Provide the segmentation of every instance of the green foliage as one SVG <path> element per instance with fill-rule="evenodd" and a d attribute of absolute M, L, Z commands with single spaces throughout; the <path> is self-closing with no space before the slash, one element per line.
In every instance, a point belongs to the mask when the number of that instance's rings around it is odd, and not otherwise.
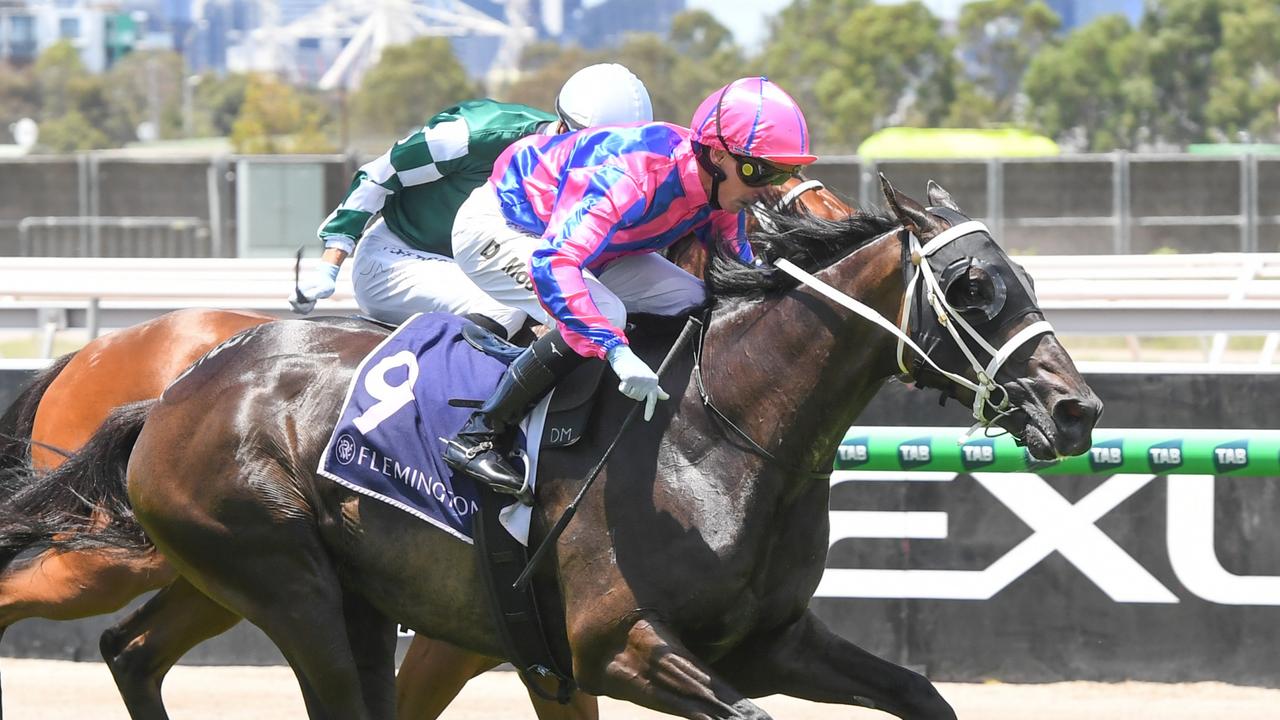
<path fill-rule="evenodd" d="M 40 114 L 40 95 L 33 70 L 28 67 L 16 67 L 0 64 L 0 138 L 5 138 L 9 124 L 26 117 L 35 118 Z"/>
<path fill-rule="evenodd" d="M 39 145 L 44 150 L 56 153 L 66 153 L 105 148 L 113 144 L 107 136 L 77 110 L 71 110 L 64 115 L 46 120 L 40 124 Z"/>
<path fill-rule="evenodd" d="M 232 129 L 231 141 L 236 152 L 250 154 L 325 153 L 333 152 L 334 148 L 322 131 L 323 114 L 315 102 L 291 86 L 264 75 L 251 75 L 245 90 L 245 98 Z"/>
<path fill-rule="evenodd" d="M 852 151 L 868 134 L 888 125 L 937 125 L 944 121 L 956 96 L 957 64 L 953 55 L 954 42 L 942 34 L 942 23 L 918 0 L 890 6 L 837 0 L 812 0 L 798 3 L 783 11 L 774 26 L 774 41 L 765 54 L 765 71 L 800 101 L 813 134 L 825 152 Z M 820 54 L 804 46 L 806 42 L 820 45 Z M 836 9 L 853 7 L 851 12 Z"/>
<path fill-rule="evenodd" d="M 102 92 L 105 108 L 102 128 L 112 139 L 122 143 L 135 140 L 138 127 L 143 122 L 155 123 L 161 138 L 174 138 L 180 135 L 182 122 L 181 113 L 182 89 L 185 73 L 184 59 L 176 53 L 167 51 L 141 51 L 126 55 L 102 76 Z"/>
<path fill-rule="evenodd" d="M 959 50 L 965 63 L 966 73 L 975 86 L 963 94 L 974 93 L 965 100 L 982 108 L 982 122 L 1017 120 L 1015 102 L 1022 78 L 1032 58 L 1049 42 L 1061 24 L 1060 18 L 1041 0 L 979 0 L 963 6 L 959 19 Z M 972 111 L 966 108 L 956 108 L 951 115 L 957 119 Z M 981 103 L 978 96 L 985 96 L 989 102 Z"/>
<path fill-rule="evenodd" d="M 1142 141 L 1143 128 L 1150 126 L 1157 110 L 1156 89 L 1152 78 L 1146 71 L 1150 61 L 1147 44 L 1141 32 L 1132 29 L 1121 16 L 1106 16 L 1073 33 L 1060 45 L 1043 49 L 1031 63 L 1024 80 L 1024 90 L 1031 102 L 1031 118 L 1045 133 L 1056 138 L 1082 136 L 1084 149 L 1099 151 L 1134 148 Z"/>
<path fill-rule="evenodd" d="M 765 73 L 789 91 L 805 109 L 816 148 L 823 154 L 850 152 L 870 133 L 891 125 L 977 127 L 1009 124 L 1037 129 L 1070 148 L 1099 151 L 1177 147 L 1197 142 L 1280 141 L 1280 7 L 1275 0 L 1152 0 L 1138 29 L 1119 16 L 1105 16 L 1064 36 L 1046 0 L 975 0 L 964 5 L 953 33 L 918 0 L 886 5 L 867 0 L 791 0 L 771 18 L 767 42 L 744 50 L 728 30 L 704 10 L 676 15 L 668 35 L 632 34 L 617 48 L 596 52 L 544 43 L 526 48 L 519 78 L 492 91 L 499 98 L 550 110 L 561 84 L 577 69 L 595 62 L 620 62 L 631 68 L 648 86 L 657 119 L 684 124 L 705 95 L 734 78 Z M 50 46 L 29 68 L 0 68 L 0 129 L 26 115 L 41 123 L 42 148 L 63 151 L 117 145 L 133 140 L 140 121 L 157 121 L 162 138 L 182 133 L 185 69 L 179 56 L 161 52 L 134 52 L 100 77 L 87 72 L 72 44 Z M 190 87 L 193 134 L 232 134 L 236 148 L 250 152 L 328 150 L 326 109 L 312 92 L 261 78 L 205 75 Z M 482 93 L 467 77 L 447 38 L 426 38 L 387 50 L 349 101 L 353 133 L 397 137 L 439 110 Z"/>
<path fill-rule="evenodd" d="M 1273 0 L 1243 0 L 1234 3 L 1222 19 L 1222 42 L 1212 55 L 1213 78 L 1204 112 L 1205 120 L 1210 126 L 1209 138 L 1236 142 L 1240 133 L 1248 133 L 1252 139 L 1280 140 L 1280 41 L 1280 14 Z"/>
<path fill-rule="evenodd" d="M 652 102 L 655 120 L 687 125 L 696 107 L 711 91 L 737 77 L 748 73 L 741 49 L 734 43 L 731 32 L 705 11 L 688 11 L 676 15 L 667 41 L 654 34 L 630 34 L 620 47 L 611 51 L 588 52 L 576 47 L 563 48 L 549 44 L 539 44 L 527 48 L 521 62 L 522 76 L 499 94 L 502 99 L 551 110 L 562 83 L 578 70 L 593 63 L 616 62 L 627 67 L 646 84 Z"/>
<path fill-rule="evenodd" d="M 212 72 L 202 75 L 193 92 L 193 131 L 194 135 L 215 136 L 225 136 L 230 134 L 245 98 L 246 91 L 251 77 L 245 74 L 230 74 L 220 77 Z"/>
<path fill-rule="evenodd" d="M 405 45 L 385 48 L 377 65 L 366 74 L 360 87 L 351 100 L 353 120 L 360 130 L 401 135 L 443 109 L 464 100 L 476 97 L 479 90 L 467 77 L 465 70 L 457 59 L 447 38 L 425 36 Z"/>

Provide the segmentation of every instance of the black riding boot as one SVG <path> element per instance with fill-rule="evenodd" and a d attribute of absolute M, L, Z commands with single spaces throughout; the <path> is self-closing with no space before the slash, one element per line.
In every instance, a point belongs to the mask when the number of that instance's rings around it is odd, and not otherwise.
<path fill-rule="evenodd" d="M 557 330 L 552 330 L 530 346 L 509 365 L 492 396 L 469 419 L 455 438 L 446 442 L 443 459 L 453 469 L 464 473 L 498 492 L 517 495 L 524 486 L 523 475 L 515 471 L 505 459 L 508 432 L 546 392 L 584 360 L 568 346 Z"/>

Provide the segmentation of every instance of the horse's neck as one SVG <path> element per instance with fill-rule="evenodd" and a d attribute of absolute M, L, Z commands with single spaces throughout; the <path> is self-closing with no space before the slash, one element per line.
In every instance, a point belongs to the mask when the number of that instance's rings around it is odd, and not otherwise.
<path fill-rule="evenodd" d="M 709 329 L 704 370 L 715 393 L 715 401 L 730 418 L 742 418 L 741 426 L 750 436 L 788 465 L 809 470 L 829 467 L 834 448 L 886 378 L 896 373 L 895 340 L 890 334 L 802 286 L 774 299 L 737 309 Z M 822 279 L 867 304 L 891 320 L 896 322 L 904 290 L 901 265 L 901 244 L 892 232 L 817 274 Z"/>

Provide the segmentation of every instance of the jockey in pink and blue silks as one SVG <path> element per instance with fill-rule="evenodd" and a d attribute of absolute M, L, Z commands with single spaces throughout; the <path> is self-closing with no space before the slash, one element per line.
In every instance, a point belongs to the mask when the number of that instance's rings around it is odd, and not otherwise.
<path fill-rule="evenodd" d="M 452 232 L 453 254 L 460 268 L 491 298 L 553 328 L 512 363 L 493 395 L 446 446 L 445 459 L 451 466 L 500 491 L 518 493 L 524 480 L 504 459 L 502 437 L 554 383 L 587 357 L 606 358 L 620 380 L 619 391 L 646 404 L 645 419 L 651 419 L 656 401 L 667 398 L 653 370 L 630 350 L 623 329 L 628 311 L 673 315 L 705 301 L 703 283 L 656 253 L 692 231 L 707 243 L 727 243 L 745 263 L 754 260 L 745 237 L 745 209 L 817 158 L 810 153 L 808 128 L 800 108 L 786 92 L 762 76 L 737 80 L 709 95 L 694 114 L 690 128 L 663 123 L 601 127 L 553 137 L 534 136 L 515 142 L 498 158 L 488 182 L 475 190 L 458 211 Z"/>

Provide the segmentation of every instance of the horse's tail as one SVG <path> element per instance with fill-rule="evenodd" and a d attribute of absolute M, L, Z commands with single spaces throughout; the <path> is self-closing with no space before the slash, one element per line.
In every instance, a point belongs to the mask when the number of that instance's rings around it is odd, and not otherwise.
<path fill-rule="evenodd" d="M 40 371 L 30 383 L 0 416 L 0 474 L 26 465 L 30 459 L 30 444 L 36 411 L 42 398 L 48 388 L 74 356 L 73 352 L 57 358 L 45 369 Z"/>
<path fill-rule="evenodd" d="M 56 468 L 44 473 L 35 473 L 27 463 L 25 482 L 15 483 L 16 491 L 0 503 L 0 568 L 6 567 L 21 551 L 34 547 L 66 551 L 118 548 L 142 551 L 152 547 L 135 518 L 127 496 L 126 473 L 130 455 L 149 412 L 157 401 L 153 399 L 123 405 L 113 411 L 84 446 Z"/>

